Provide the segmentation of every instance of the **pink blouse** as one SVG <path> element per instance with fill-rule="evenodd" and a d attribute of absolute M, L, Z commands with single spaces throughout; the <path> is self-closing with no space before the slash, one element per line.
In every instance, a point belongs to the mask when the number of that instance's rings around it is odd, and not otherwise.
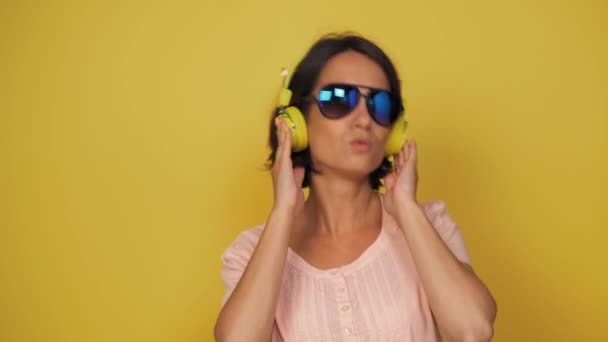
<path fill-rule="evenodd" d="M 441 341 L 441 337 L 432 316 L 426 296 L 418 275 L 404 235 L 392 217 L 383 208 L 381 232 L 378 237 L 354 262 L 337 268 L 322 270 L 315 268 L 289 248 L 276 311 L 272 341 L 413 341 Z M 264 228 L 263 224 L 242 232 L 225 251 L 222 256 L 223 265 L 221 275 L 225 285 L 225 293 L 221 302 L 222 307 L 231 294 L 245 269 Z M 457 259 L 470 265 L 470 259 L 460 230 L 449 214 L 443 201 L 436 200 L 421 204 L 425 213 L 441 238 Z"/>

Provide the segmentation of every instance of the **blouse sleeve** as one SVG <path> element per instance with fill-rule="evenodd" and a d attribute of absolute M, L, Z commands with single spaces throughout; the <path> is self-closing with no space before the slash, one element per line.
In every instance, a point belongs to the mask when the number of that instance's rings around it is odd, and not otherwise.
<path fill-rule="evenodd" d="M 458 260 L 467 264 L 471 265 L 471 260 L 462 234 L 458 226 L 454 221 L 448 211 L 445 202 L 441 200 L 436 200 L 426 203 L 423 207 L 428 218 L 443 241 L 453 254 Z"/>
<path fill-rule="evenodd" d="M 249 261 L 257 243 L 259 236 L 255 230 L 249 230 L 241 233 L 239 235 L 225 250 L 221 256 L 222 266 L 220 274 L 225 288 L 224 294 L 221 301 L 221 307 L 223 307 L 231 295 L 239 281 Z"/>

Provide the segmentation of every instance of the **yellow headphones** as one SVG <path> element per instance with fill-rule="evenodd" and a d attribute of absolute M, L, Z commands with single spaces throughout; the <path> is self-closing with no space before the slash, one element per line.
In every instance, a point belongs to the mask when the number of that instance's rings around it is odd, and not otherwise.
<path fill-rule="evenodd" d="M 292 152 L 298 152 L 307 148 L 308 142 L 307 128 L 304 116 L 298 108 L 294 106 L 289 106 L 292 95 L 292 91 L 287 86 L 287 70 L 283 69 L 282 73 L 283 81 L 283 86 L 279 94 L 278 103 L 279 110 L 277 116 L 286 122 L 291 131 L 292 141 Z M 408 136 L 408 123 L 405 119 L 403 114 L 401 114 L 391 128 L 385 147 L 385 157 L 399 153 Z"/>

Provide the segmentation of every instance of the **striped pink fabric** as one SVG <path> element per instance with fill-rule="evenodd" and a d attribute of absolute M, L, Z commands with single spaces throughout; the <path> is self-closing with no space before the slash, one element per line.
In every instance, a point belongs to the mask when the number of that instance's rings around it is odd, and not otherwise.
<path fill-rule="evenodd" d="M 334 269 L 322 270 L 315 268 L 289 248 L 276 312 L 272 341 L 416 341 L 442 341 L 433 319 L 425 293 L 422 287 L 405 238 L 393 218 L 383 210 L 382 229 L 377 239 L 354 262 Z M 242 232 L 222 255 L 223 266 L 221 274 L 226 289 L 221 305 L 225 304 L 239 280 L 264 228 L 263 224 Z M 460 261 L 471 264 L 469 256 L 460 230 L 449 214 L 443 201 L 435 200 L 423 204 L 424 211 L 441 238 Z"/>

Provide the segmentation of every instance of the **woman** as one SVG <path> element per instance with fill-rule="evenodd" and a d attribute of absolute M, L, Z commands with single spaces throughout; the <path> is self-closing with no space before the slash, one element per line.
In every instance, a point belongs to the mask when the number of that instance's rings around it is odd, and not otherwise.
<path fill-rule="evenodd" d="M 284 121 L 274 117 L 271 126 L 270 143 L 272 152 L 269 158 L 274 188 L 274 204 L 265 223 L 241 233 L 222 255 L 223 264 L 222 275 L 226 288 L 221 311 L 215 326 L 215 337 L 219 341 L 439 341 L 442 336 L 449 341 L 489 341 L 493 334 L 496 305 L 489 291 L 474 274 L 461 232 L 448 213 L 444 201 L 418 202 L 416 197 L 417 177 L 417 147 L 414 141 L 407 141 L 394 157 L 394 170 L 384 154 L 384 148 L 391 125 L 402 112 L 399 79 L 393 64 L 381 49 L 367 39 L 355 35 L 325 36 L 314 44 L 296 69 L 288 87 L 294 92 L 290 103 L 300 108 L 305 117 L 308 135 L 308 147 L 302 152 L 292 152 L 292 136 Z M 337 107 L 326 94 L 348 93 L 350 107 Z M 390 118 L 380 116 L 378 92 L 382 94 L 390 107 Z M 384 194 L 377 192 L 382 178 L 386 189 Z M 310 187 L 306 200 L 301 187 Z"/>

